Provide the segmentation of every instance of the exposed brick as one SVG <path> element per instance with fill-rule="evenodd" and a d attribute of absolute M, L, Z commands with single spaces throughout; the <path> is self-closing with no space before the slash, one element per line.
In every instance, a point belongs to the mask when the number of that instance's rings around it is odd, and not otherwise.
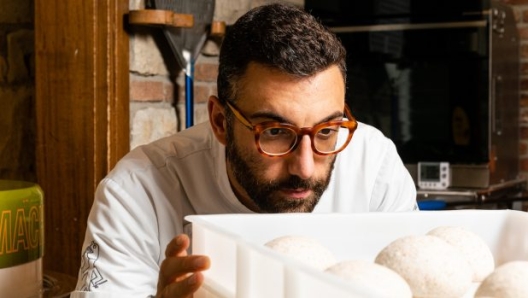
<path fill-rule="evenodd" d="M 218 57 L 220 52 L 220 49 L 222 41 L 222 37 L 220 36 L 210 36 L 204 45 L 201 52 L 203 56 L 212 57 Z"/>
<path fill-rule="evenodd" d="M 514 19 L 516 23 L 522 23 L 523 21 L 523 12 L 521 10 L 514 7 L 513 9 Z"/>
<path fill-rule="evenodd" d="M 519 145 L 519 154 L 520 156 L 525 155 L 528 153 L 528 144 L 525 142 L 520 142 Z"/>
<path fill-rule="evenodd" d="M 520 46 L 521 52 L 521 58 L 526 58 L 524 59 L 528 58 L 528 44 L 523 44 Z"/>
<path fill-rule="evenodd" d="M 208 116 L 207 105 L 204 103 L 198 103 L 194 105 L 194 112 L 193 110 L 194 118 L 194 125 L 207 121 L 208 121 Z M 177 109 L 177 116 L 179 123 L 179 127 L 184 128 L 185 128 L 186 124 L 186 113 L 185 106 L 182 104 L 178 104 L 176 105 Z"/>
<path fill-rule="evenodd" d="M 520 125 L 528 127 L 528 108 L 524 107 L 523 106 L 520 110 L 519 115 L 519 123 Z"/>
<path fill-rule="evenodd" d="M 137 111 L 132 119 L 131 144 L 131 148 L 134 148 L 140 145 L 145 144 L 169 135 L 176 133 L 176 125 L 177 121 L 176 117 L 176 113 L 173 107 L 156 108 L 148 107 L 148 108 Z"/>
<path fill-rule="evenodd" d="M 145 7 L 145 1 L 143 0 L 129 0 L 129 9 L 132 10 L 144 9 Z"/>
<path fill-rule="evenodd" d="M 522 110 L 521 108 L 520 114 L 519 123 L 528 124 L 528 109 L 524 108 Z"/>
<path fill-rule="evenodd" d="M 206 103 L 210 95 L 214 94 L 214 91 L 211 84 L 197 83 L 195 84 L 194 85 L 194 97 L 193 99 L 194 103 Z M 185 103 L 185 97 L 186 97 L 184 88 L 182 88 L 182 89 L 178 94 L 178 103 Z"/>
<path fill-rule="evenodd" d="M 177 88 L 174 83 L 169 83 L 165 82 L 164 85 L 164 87 L 165 101 L 173 103 L 175 99 L 175 90 L 174 92 L 175 87 Z"/>
<path fill-rule="evenodd" d="M 528 95 L 524 95 L 526 94 L 522 95 L 521 94 L 520 102 L 520 106 L 523 107 L 528 107 Z"/>
<path fill-rule="evenodd" d="M 216 84 L 212 84 L 211 86 L 211 90 L 210 94 L 213 95 L 218 95 L 217 85 Z"/>
<path fill-rule="evenodd" d="M 521 79 L 520 88 L 521 93 L 523 91 L 528 91 L 528 78 L 525 78 Z"/>
<path fill-rule="evenodd" d="M 145 102 L 162 101 L 172 101 L 172 94 L 167 94 L 171 89 L 169 84 L 162 81 L 148 80 L 132 80 L 130 84 L 130 97 L 131 101 L 141 101 Z"/>
<path fill-rule="evenodd" d="M 523 171 L 528 171 L 528 158 L 521 158 L 520 161 L 520 170 Z"/>
<path fill-rule="evenodd" d="M 528 73 L 528 62 L 522 62 L 521 65 L 521 75 L 527 75 Z"/>
<path fill-rule="evenodd" d="M 528 27 L 518 27 L 519 35 L 520 39 L 523 40 L 528 40 Z M 528 9 L 526 12 L 525 10 L 524 21 L 525 19 L 528 23 Z"/>
<path fill-rule="evenodd" d="M 520 130 L 520 139 L 524 140 L 528 140 L 528 127 L 521 127 Z"/>
<path fill-rule="evenodd" d="M 181 104 L 185 104 L 185 88 L 183 87 L 184 88 L 179 88 L 178 91 L 176 101 L 176 103 Z"/>
<path fill-rule="evenodd" d="M 214 19 L 219 20 L 223 20 L 229 25 L 234 23 L 239 17 L 250 9 L 250 0 L 225 0 L 221 1 L 216 1 L 215 6 L 215 10 Z"/>
<path fill-rule="evenodd" d="M 195 81 L 212 82 L 216 82 L 216 81 L 218 74 L 218 64 L 206 63 L 197 64 L 195 67 Z"/>
<path fill-rule="evenodd" d="M 154 28 L 146 27 L 148 28 L 142 28 L 141 32 L 131 35 L 130 44 L 130 71 L 147 76 L 152 75 L 169 75 L 169 67 L 171 66 L 166 65 L 161 52 L 154 38 L 153 33 Z"/>
<path fill-rule="evenodd" d="M 210 85 L 204 85 L 202 86 L 196 86 L 195 89 L 195 102 L 200 103 L 208 102 L 207 101 L 208 99 L 211 94 L 211 89 Z"/>

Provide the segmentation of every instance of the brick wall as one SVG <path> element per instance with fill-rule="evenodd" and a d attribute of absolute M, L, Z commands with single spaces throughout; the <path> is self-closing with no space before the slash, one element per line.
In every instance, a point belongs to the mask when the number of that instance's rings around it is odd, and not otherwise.
<path fill-rule="evenodd" d="M 130 30 L 130 67 L 131 131 L 131 148 L 171 134 L 185 128 L 185 76 L 172 54 L 169 45 L 164 36 L 161 29 L 133 26 Z M 200 55 L 195 64 L 194 83 L 194 124 L 208 120 L 206 105 L 209 95 L 216 94 L 216 82 L 219 46 L 219 40 L 211 38 L 205 44 Z M 231 24 L 240 16 L 253 7 L 274 1 L 272 0 L 216 0 L 214 19 Z M 141 9 L 145 7 L 145 0 L 130 0 L 130 10 Z M 304 0 L 283 0 L 300 6 L 304 6 Z"/>

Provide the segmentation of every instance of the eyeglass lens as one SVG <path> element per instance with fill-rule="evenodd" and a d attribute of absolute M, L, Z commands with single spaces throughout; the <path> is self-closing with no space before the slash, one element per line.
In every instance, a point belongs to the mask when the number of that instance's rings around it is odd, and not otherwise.
<path fill-rule="evenodd" d="M 270 127 L 272 128 L 267 128 L 262 131 L 259 138 L 259 144 L 262 151 L 269 154 L 281 154 L 289 152 L 296 144 L 299 141 L 297 133 L 292 129 L 285 127 Z M 330 125 L 328 126 L 322 127 L 314 133 L 314 136 L 311 140 L 316 150 L 321 153 L 332 153 L 341 149 L 346 143 L 350 131 L 348 128 L 337 125 Z"/>

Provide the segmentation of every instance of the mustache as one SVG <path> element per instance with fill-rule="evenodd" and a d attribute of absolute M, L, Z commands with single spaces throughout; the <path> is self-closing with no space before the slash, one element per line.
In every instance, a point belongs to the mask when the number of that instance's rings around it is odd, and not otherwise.
<path fill-rule="evenodd" d="M 295 189 L 301 188 L 308 189 L 312 189 L 317 187 L 318 183 L 311 180 L 304 180 L 297 176 L 290 176 L 289 178 L 279 181 L 272 181 L 268 186 L 269 189 L 282 189 L 280 188 Z"/>

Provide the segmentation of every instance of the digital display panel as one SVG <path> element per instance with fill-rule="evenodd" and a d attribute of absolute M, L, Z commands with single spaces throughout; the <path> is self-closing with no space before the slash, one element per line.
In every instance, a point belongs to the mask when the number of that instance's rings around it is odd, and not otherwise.
<path fill-rule="evenodd" d="M 420 179 L 423 181 L 440 181 L 440 164 L 421 164 L 420 167 Z"/>

